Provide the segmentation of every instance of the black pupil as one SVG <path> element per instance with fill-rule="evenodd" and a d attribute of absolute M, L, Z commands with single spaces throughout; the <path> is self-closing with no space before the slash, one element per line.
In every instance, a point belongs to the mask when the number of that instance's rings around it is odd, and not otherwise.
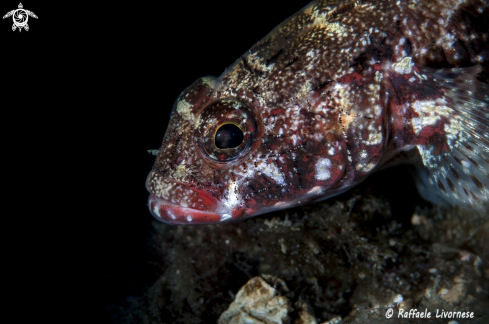
<path fill-rule="evenodd" d="M 215 137 L 215 144 L 217 148 L 221 149 L 225 149 L 234 148 L 238 146 L 242 143 L 243 139 L 243 133 L 239 127 L 233 124 L 225 124 L 220 127 L 217 131 Z"/>

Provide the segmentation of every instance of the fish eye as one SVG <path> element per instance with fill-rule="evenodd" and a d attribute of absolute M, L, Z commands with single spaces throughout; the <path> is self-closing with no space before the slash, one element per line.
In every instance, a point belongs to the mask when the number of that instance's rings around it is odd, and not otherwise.
<path fill-rule="evenodd" d="M 222 99 L 212 102 L 201 111 L 195 123 L 194 138 L 203 157 L 209 161 L 223 162 L 229 162 L 234 161 L 243 157 L 251 150 L 256 148 L 260 144 L 259 139 L 259 126 L 255 118 L 255 114 L 248 105 L 236 99 Z"/>
<path fill-rule="evenodd" d="M 235 148 L 239 146 L 243 142 L 244 136 L 243 132 L 241 128 L 235 124 L 231 123 L 223 123 L 217 130 L 215 134 L 214 139 L 215 146 L 219 149 L 226 149 Z"/>

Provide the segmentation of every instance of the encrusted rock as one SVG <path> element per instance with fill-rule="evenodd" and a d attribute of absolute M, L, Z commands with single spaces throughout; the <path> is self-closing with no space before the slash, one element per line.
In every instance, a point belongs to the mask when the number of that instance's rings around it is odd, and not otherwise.
<path fill-rule="evenodd" d="M 298 309 L 300 316 L 297 322 L 297 324 L 317 324 L 317 322 L 314 316 L 314 313 L 311 307 L 307 302 L 303 301 L 298 301 L 295 305 Z"/>
<path fill-rule="evenodd" d="M 235 299 L 224 313 L 222 313 L 218 321 L 219 324 L 282 324 L 286 324 L 290 321 L 287 315 L 290 305 L 288 298 L 285 296 L 281 296 L 279 290 L 275 288 L 280 285 L 287 291 L 285 283 L 279 279 L 275 279 L 271 276 L 264 275 L 264 278 L 271 282 L 273 286 L 260 277 L 255 277 L 249 280 L 238 292 Z"/>
<path fill-rule="evenodd" d="M 341 316 L 336 316 L 338 317 L 335 317 L 328 321 L 321 323 L 322 324 L 338 324 L 340 323 L 342 319 Z"/>

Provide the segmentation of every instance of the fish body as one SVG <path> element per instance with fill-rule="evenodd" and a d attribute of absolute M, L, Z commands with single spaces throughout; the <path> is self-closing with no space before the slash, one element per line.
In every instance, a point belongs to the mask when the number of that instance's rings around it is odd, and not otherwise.
<path fill-rule="evenodd" d="M 431 201 L 463 206 L 484 213 L 489 199 L 489 93 L 487 85 L 476 78 L 489 61 L 489 31 L 479 29 L 474 21 L 487 19 L 489 12 L 487 1 L 480 0 L 356 1 L 324 1 L 314 1 L 280 25 L 243 55 L 219 77 L 202 77 L 183 91 L 174 105 L 167 131 L 146 185 L 151 194 L 148 202 L 151 213 L 160 221 L 173 224 L 208 224 L 248 217 L 329 198 L 357 185 L 373 172 L 398 162 L 400 157 L 422 157 L 402 160 L 414 164 L 419 192 Z M 454 68 L 442 68 L 442 62 Z"/>

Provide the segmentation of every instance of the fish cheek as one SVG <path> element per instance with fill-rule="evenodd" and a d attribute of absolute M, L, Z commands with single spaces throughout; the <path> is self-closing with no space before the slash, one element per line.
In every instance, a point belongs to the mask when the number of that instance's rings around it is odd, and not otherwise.
<path fill-rule="evenodd" d="M 348 150 L 345 142 L 338 136 L 333 133 L 326 134 L 326 140 L 324 144 L 317 148 L 315 153 L 310 156 L 314 156 L 308 169 L 311 170 L 309 176 L 312 185 L 309 186 L 309 191 L 313 190 L 316 188 L 320 189 L 318 195 L 322 194 L 327 195 L 331 189 L 338 187 L 340 181 L 345 177 L 345 173 L 348 169 L 347 166 L 349 162 L 348 159 Z"/>
<path fill-rule="evenodd" d="M 271 184 L 270 179 L 266 176 L 257 177 L 250 182 L 248 186 L 251 190 L 250 197 L 246 199 L 247 215 L 256 215 L 278 209 L 288 208 L 313 201 L 332 194 L 330 189 L 335 188 L 344 179 L 347 168 L 348 160 L 347 148 L 345 142 L 340 140 L 335 134 L 329 132 L 324 139 L 318 142 L 309 141 L 289 155 L 285 162 L 278 164 L 280 173 L 284 174 L 284 179 L 279 183 Z"/>

